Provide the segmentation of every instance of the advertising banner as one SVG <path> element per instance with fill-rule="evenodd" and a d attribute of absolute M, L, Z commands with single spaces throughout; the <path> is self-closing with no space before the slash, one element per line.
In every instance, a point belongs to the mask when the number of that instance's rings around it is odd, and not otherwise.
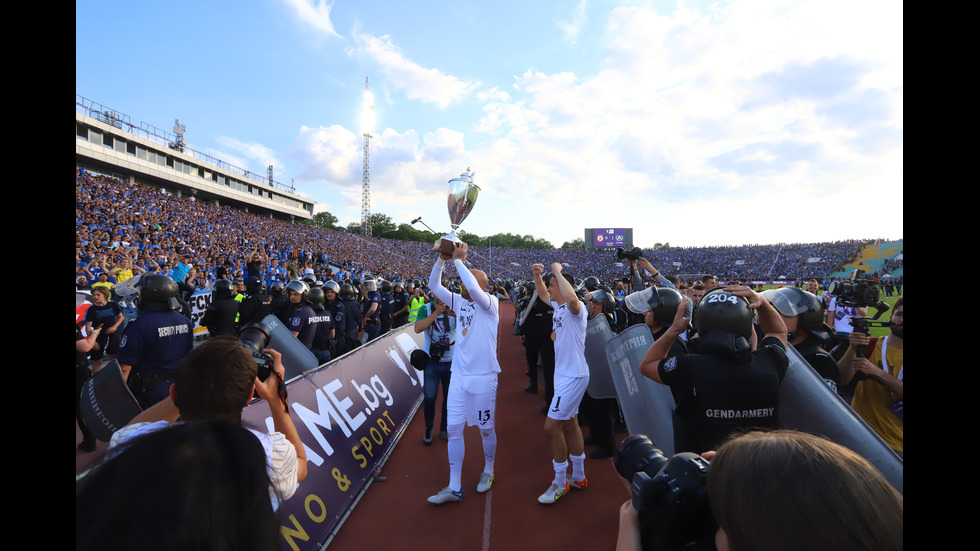
<path fill-rule="evenodd" d="M 412 367 L 409 360 L 411 352 L 422 345 L 423 336 L 406 327 L 389 333 L 332 362 L 289 382 L 287 389 L 290 414 L 305 448 L 309 472 L 293 496 L 280 505 L 280 530 L 282 549 L 296 551 L 322 549 L 330 540 L 395 445 L 421 403 L 423 374 Z M 273 430 L 268 404 L 257 400 L 243 410 L 243 422 L 250 426 Z"/>

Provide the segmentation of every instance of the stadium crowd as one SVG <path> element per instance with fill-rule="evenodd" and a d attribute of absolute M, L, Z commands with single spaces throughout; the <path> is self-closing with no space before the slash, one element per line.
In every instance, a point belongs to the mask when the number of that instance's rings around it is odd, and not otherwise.
<path fill-rule="evenodd" d="M 301 224 L 292 224 L 229 207 L 196 200 L 193 196 L 178 197 L 163 190 L 96 175 L 78 169 L 76 175 L 76 281 L 83 277 L 83 288 L 97 283 L 102 272 L 112 284 L 147 271 L 163 273 L 197 288 L 206 289 L 221 275 L 231 280 L 243 280 L 251 254 L 258 253 L 262 259 L 261 273 L 266 285 L 276 280 L 285 281 L 312 270 L 317 279 L 342 281 L 368 272 L 383 279 L 416 279 L 428 274 L 432 244 L 363 236 Z M 864 242 L 854 240 L 812 244 L 759 245 L 642 249 L 642 256 L 671 274 L 713 274 L 721 280 L 772 280 L 784 276 L 795 279 L 831 274 L 853 259 Z M 558 261 L 578 276 L 592 275 L 607 283 L 624 277 L 628 269 L 615 250 L 557 249 L 547 250 L 473 246 L 468 257 L 494 280 L 526 280 L 532 263 Z"/>

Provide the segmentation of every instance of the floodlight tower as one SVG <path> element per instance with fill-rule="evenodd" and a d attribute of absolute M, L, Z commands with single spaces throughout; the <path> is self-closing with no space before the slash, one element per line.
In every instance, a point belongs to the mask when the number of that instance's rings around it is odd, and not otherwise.
<path fill-rule="evenodd" d="M 366 77 L 363 97 L 362 130 L 364 139 L 363 154 L 362 204 L 361 213 L 362 218 L 361 223 L 361 231 L 362 235 L 371 236 L 370 211 L 370 179 L 369 156 L 369 143 L 372 136 L 374 121 L 374 98 L 368 87 L 368 77 Z"/>

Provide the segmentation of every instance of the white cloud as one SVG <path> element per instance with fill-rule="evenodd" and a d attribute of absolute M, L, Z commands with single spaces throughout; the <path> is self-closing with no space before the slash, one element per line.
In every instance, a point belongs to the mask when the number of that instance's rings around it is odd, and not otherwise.
<path fill-rule="evenodd" d="M 435 68 L 427 68 L 405 57 L 398 47 L 394 45 L 388 36 L 377 37 L 364 33 L 358 33 L 356 37 L 357 45 L 348 52 L 365 55 L 378 65 L 390 84 L 404 91 L 408 99 L 415 99 L 434 104 L 443 109 L 455 102 L 459 102 L 473 93 L 480 86 L 479 82 L 467 81 L 455 76 L 446 74 Z"/>
<path fill-rule="evenodd" d="M 577 40 L 580 33 L 585 24 L 589 21 L 586 13 L 587 5 L 587 0 L 581 0 L 572 12 L 570 21 L 562 20 L 557 21 L 556 24 L 562 32 L 567 40 L 574 44 Z"/>
<path fill-rule="evenodd" d="M 334 6 L 333 3 L 328 4 L 325 0 L 281 0 L 287 5 L 293 9 L 298 18 L 315 29 L 333 37 L 341 37 L 336 31 L 330 16 L 332 10 Z"/>

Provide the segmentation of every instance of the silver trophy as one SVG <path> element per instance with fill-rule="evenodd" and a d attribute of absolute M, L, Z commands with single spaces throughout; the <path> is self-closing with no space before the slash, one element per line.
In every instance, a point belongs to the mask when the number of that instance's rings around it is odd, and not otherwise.
<path fill-rule="evenodd" d="M 457 231 L 461 223 L 465 220 L 472 210 L 481 189 L 473 181 L 474 172 L 468 167 L 460 176 L 449 181 L 448 205 L 451 227 L 451 231 L 436 242 L 432 250 L 437 250 L 442 254 L 451 256 L 455 247 L 455 243 L 463 242 L 458 237 Z"/>

